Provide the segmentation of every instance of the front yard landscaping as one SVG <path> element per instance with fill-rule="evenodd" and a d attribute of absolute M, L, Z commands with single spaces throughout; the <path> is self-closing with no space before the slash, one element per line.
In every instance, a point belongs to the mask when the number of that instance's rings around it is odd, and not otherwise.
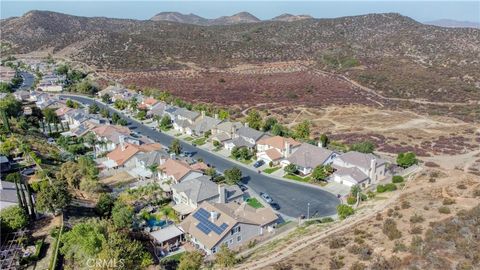
<path fill-rule="evenodd" d="M 261 208 L 263 208 L 263 205 L 255 198 L 248 198 L 247 200 L 247 204 L 256 209 Z"/>
<path fill-rule="evenodd" d="M 270 174 L 280 169 L 282 167 L 273 167 L 271 168 L 267 168 L 262 171 L 265 173 Z"/>
<path fill-rule="evenodd" d="M 252 163 L 253 161 L 250 159 L 244 160 L 246 159 L 240 159 L 242 158 L 236 159 L 235 157 L 231 156 L 228 157 L 234 160 L 238 161 L 246 165 L 248 165 Z"/>
<path fill-rule="evenodd" d="M 310 182 L 312 177 L 308 176 L 304 178 L 300 177 L 299 175 L 291 174 L 286 174 L 285 173 L 284 178 L 297 181 L 304 182 Z"/>
<path fill-rule="evenodd" d="M 193 141 L 194 139 L 190 136 L 183 139 L 186 141 Z"/>
<path fill-rule="evenodd" d="M 201 138 L 198 138 L 192 141 L 192 143 L 197 145 L 200 146 L 205 144 L 207 139 L 208 138 L 203 137 L 199 137 Z"/>

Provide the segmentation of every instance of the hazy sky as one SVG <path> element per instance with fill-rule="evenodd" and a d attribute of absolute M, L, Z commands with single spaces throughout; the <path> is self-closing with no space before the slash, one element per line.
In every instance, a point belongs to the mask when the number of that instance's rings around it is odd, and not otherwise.
<path fill-rule="evenodd" d="M 408 0 L 398 1 L 264 1 L 128 1 L 73 1 L 69 0 L 59 1 L 16 1 L 0 0 L 1 19 L 13 16 L 20 16 L 30 10 L 48 10 L 82 16 L 99 16 L 119 18 L 148 19 L 157 13 L 165 11 L 177 11 L 183 13 L 193 13 L 208 18 L 213 18 L 225 15 L 230 15 L 242 11 L 247 11 L 262 19 L 268 19 L 283 13 L 302 14 L 308 14 L 318 18 L 329 18 L 342 16 L 357 15 L 369 13 L 392 12 L 397 12 L 422 22 L 444 18 L 465 21 L 480 22 L 480 0 L 464 1 L 412 1 Z"/>

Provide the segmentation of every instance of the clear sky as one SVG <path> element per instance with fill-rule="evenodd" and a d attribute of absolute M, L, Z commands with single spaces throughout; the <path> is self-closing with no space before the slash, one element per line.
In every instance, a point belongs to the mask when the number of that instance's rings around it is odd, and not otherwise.
<path fill-rule="evenodd" d="M 480 0 L 462 1 L 413 1 L 409 0 L 397 1 L 380 1 L 376 0 L 366 1 L 355 0 L 351 1 L 228 1 L 92 1 L 74 1 L 70 0 L 56 1 L 18 1 L 0 0 L 1 18 L 20 16 L 30 10 L 47 10 L 82 16 L 98 16 L 118 18 L 148 19 L 157 13 L 165 11 L 177 11 L 183 13 L 193 13 L 208 18 L 213 18 L 225 15 L 231 15 L 238 12 L 247 11 L 261 19 L 268 19 L 284 13 L 299 14 L 308 14 L 317 18 L 325 18 L 386 12 L 397 12 L 421 22 L 439 19 L 450 19 L 464 21 L 480 22 Z"/>

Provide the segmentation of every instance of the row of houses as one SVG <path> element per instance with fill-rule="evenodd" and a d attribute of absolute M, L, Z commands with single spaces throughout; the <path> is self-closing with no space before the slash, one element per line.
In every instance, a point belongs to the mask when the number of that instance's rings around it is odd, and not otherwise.
<path fill-rule="evenodd" d="M 269 208 L 255 209 L 247 204 L 244 192 L 236 185 L 231 186 L 213 182 L 210 176 L 205 175 L 205 171 L 209 168 L 206 163 L 183 159 L 170 155 L 165 147 L 144 137 L 136 135 L 127 127 L 92 121 L 96 116 L 89 115 L 82 109 L 83 113 L 63 106 L 57 109 L 57 115 L 64 121 L 70 123 L 71 129 L 63 135 L 70 136 L 84 136 L 89 133 L 93 133 L 96 139 L 95 150 L 97 156 L 105 156 L 97 159 L 102 172 L 106 172 L 110 175 L 127 173 L 135 179 L 147 179 L 159 183 L 164 191 L 171 196 L 173 207 L 182 222 L 157 231 L 150 231 L 151 236 L 161 245 L 177 243 L 181 240 L 188 239 L 192 245 L 208 254 L 214 254 L 224 243 L 231 248 L 235 248 L 248 242 L 257 237 L 261 237 L 273 231 L 278 221 L 278 216 Z M 82 115 L 82 120 L 74 115 Z"/>
<path fill-rule="evenodd" d="M 242 123 L 219 119 L 216 115 L 214 117 L 206 116 L 204 112 L 197 112 L 178 107 L 150 98 L 137 97 L 141 101 L 140 105 L 147 109 L 147 117 L 161 117 L 168 115 L 172 121 L 173 128 L 178 132 L 192 136 L 203 136 L 207 131 L 211 133 L 210 140 L 219 142 L 224 148 L 230 151 L 235 147 L 245 147 L 256 151 L 256 159 L 284 167 L 290 164 L 295 164 L 301 175 L 309 175 L 315 167 L 322 165 L 332 165 L 335 170 L 334 174 L 328 179 L 348 186 L 357 185 L 366 186 L 386 178 L 386 162 L 372 154 L 365 154 L 357 152 L 339 153 L 311 144 L 298 142 L 291 138 L 286 138 L 279 136 L 271 136 L 266 133 L 253 129 Z M 113 96 L 124 99 L 130 99 L 133 94 L 128 90 L 115 87 L 105 89 Z"/>

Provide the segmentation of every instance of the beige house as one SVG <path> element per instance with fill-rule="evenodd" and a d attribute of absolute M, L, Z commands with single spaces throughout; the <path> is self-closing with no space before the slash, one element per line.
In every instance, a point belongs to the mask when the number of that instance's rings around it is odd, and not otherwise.
<path fill-rule="evenodd" d="M 234 249 L 249 242 L 257 237 L 274 232 L 278 220 L 278 216 L 270 208 L 264 207 L 256 209 L 250 206 L 245 202 L 241 204 L 234 202 L 224 204 L 220 203 L 212 203 L 206 201 L 199 205 L 199 208 L 186 218 L 180 225 L 184 232 L 187 234 L 190 241 L 194 246 L 209 255 L 214 254 L 219 251 L 220 247 L 225 244 L 229 248 Z"/>
<path fill-rule="evenodd" d="M 279 136 L 270 137 L 264 138 L 258 141 L 256 146 L 257 150 L 257 160 L 263 160 L 268 163 L 271 162 L 277 163 L 283 159 L 288 158 L 301 144 L 301 143 L 291 138 L 287 138 Z"/>

